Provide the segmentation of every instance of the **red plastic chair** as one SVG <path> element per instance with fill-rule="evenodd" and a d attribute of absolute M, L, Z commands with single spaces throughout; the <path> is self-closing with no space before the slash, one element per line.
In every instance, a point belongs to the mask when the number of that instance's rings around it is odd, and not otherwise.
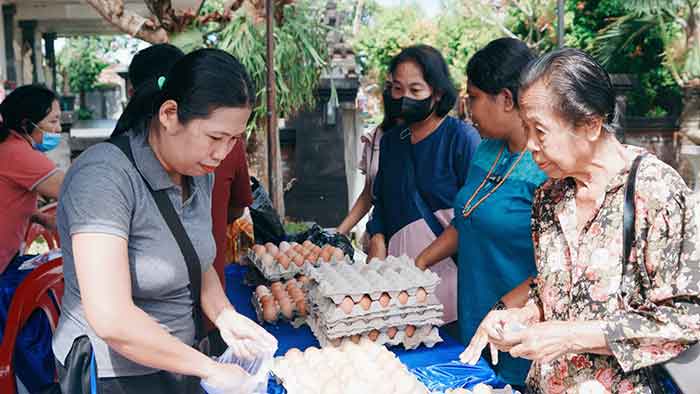
<path fill-rule="evenodd" d="M 33 242 L 41 236 L 46 240 L 50 250 L 60 248 L 60 240 L 57 232 L 48 230 L 43 226 L 37 223 L 31 223 L 28 227 L 25 236 L 25 244 L 26 248 L 29 248 Z M 51 214 L 55 216 L 57 206 L 56 202 L 45 206 L 38 210 L 40 213 Z"/>
<path fill-rule="evenodd" d="M 13 354 L 17 335 L 35 310 L 40 309 L 46 313 L 51 329 L 55 331 L 60 313 L 60 304 L 64 289 L 62 258 L 57 258 L 38 267 L 32 272 L 19 284 L 12 299 L 8 313 L 8 317 L 0 349 L 0 393 L 7 394 L 13 394 L 17 392 L 15 372 L 13 366 Z"/>

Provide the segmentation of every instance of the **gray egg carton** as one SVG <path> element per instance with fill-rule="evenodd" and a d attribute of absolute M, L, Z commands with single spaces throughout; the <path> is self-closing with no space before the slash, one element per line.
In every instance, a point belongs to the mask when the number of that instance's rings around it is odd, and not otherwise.
<path fill-rule="evenodd" d="M 417 313 L 422 313 L 430 311 L 435 313 L 435 317 L 442 318 L 444 308 L 435 295 L 429 295 L 426 302 L 422 303 L 417 303 L 415 296 L 409 297 L 408 302 L 402 305 L 396 299 L 392 299 L 388 305 L 384 307 L 377 301 L 372 301 L 368 310 L 365 310 L 360 304 L 355 304 L 350 314 L 346 314 L 343 310 L 330 299 L 319 295 L 317 286 L 313 286 L 308 292 L 307 296 L 308 304 L 317 307 L 320 315 L 325 323 L 331 325 L 338 322 L 347 321 L 363 320 L 368 321 L 380 318 Z"/>
<path fill-rule="evenodd" d="M 378 337 L 374 342 L 381 345 L 392 346 L 403 345 L 405 349 L 410 350 L 415 349 L 422 344 L 431 349 L 436 344 L 443 341 L 439 334 L 438 328 L 430 325 L 417 326 L 413 336 L 408 337 L 405 332 L 405 326 L 399 326 L 394 338 L 390 338 L 387 332 L 389 327 L 381 329 Z M 339 346 L 348 341 L 352 341 L 351 337 L 332 338 L 328 337 L 322 327 L 317 324 L 317 320 L 315 320 L 313 314 L 310 314 L 306 321 L 322 347 Z M 374 329 L 370 329 L 365 332 L 359 333 L 360 337 L 369 339 L 368 334 Z"/>
<path fill-rule="evenodd" d="M 325 321 L 322 315 L 317 315 L 320 323 L 325 326 L 328 334 L 332 337 L 350 335 L 372 329 L 380 329 L 385 327 L 394 326 L 405 324 L 418 325 L 432 324 L 433 325 L 443 325 L 442 311 L 429 311 L 416 312 L 405 315 L 396 315 L 371 319 L 348 320 L 340 321 L 330 324 Z"/>
<path fill-rule="evenodd" d="M 322 263 L 321 259 L 315 262 L 307 261 L 300 267 L 292 262 L 290 264 L 287 268 L 284 268 L 279 264 L 276 261 L 270 264 L 264 264 L 251 250 L 246 258 L 261 272 L 266 279 L 273 282 L 276 281 L 287 280 L 305 272 L 310 267 L 320 266 Z M 343 264 L 336 262 L 335 258 L 331 258 L 331 262 L 322 265 L 337 264 L 339 265 L 352 264 L 351 260 L 346 256 L 342 260 Z"/>
<path fill-rule="evenodd" d="M 438 275 L 428 270 L 422 271 L 416 267 L 413 261 L 404 256 L 398 258 L 391 256 L 382 262 L 373 259 L 369 264 L 339 264 L 335 263 L 323 264 L 317 267 L 310 265 L 306 267 L 306 275 L 318 284 L 318 290 L 321 296 L 331 298 L 335 304 L 340 304 L 347 295 L 356 303 L 366 294 L 373 301 L 378 301 L 382 293 L 386 292 L 394 300 L 403 290 L 411 297 L 415 296 L 419 288 L 423 288 L 428 294 L 433 294 L 440 281 Z"/>

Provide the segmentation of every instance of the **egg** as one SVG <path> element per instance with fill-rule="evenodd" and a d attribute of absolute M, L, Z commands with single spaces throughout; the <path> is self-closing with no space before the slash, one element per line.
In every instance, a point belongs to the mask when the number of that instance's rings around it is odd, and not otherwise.
<path fill-rule="evenodd" d="M 298 253 L 303 253 L 305 249 L 302 245 L 296 244 L 293 248 L 294 251 Z"/>
<path fill-rule="evenodd" d="M 301 255 L 296 255 L 293 260 L 294 264 L 298 267 L 302 267 L 304 264 L 305 260 L 303 256 Z"/>
<path fill-rule="evenodd" d="M 282 298 L 287 296 L 285 290 L 280 287 L 279 287 L 271 290 L 272 296 L 275 298 L 273 299 L 279 300 Z"/>
<path fill-rule="evenodd" d="M 387 334 L 390 339 L 393 339 L 398 331 L 399 330 L 395 327 L 391 327 L 387 329 Z"/>
<path fill-rule="evenodd" d="M 300 275 L 298 278 L 298 281 L 301 282 L 302 285 L 306 285 L 310 282 L 310 278 L 304 275 Z"/>
<path fill-rule="evenodd" d="M 261 260 L 262 264 L 265 265 L 270 265 L 274 262 L 274 258 L 270 253 L 266 253 L 262 255 Z"/>
<path fill-rule="evenodd" d="M 315 263 L 318 261 L 319 257 L 319 255 L 313 252 L 306 257 L 307 261 L 312 262 L 310 263 Z"/>
<path fill-rule="evenodd" d="M 305 240 L 302 244 L 303 247 L 308 249 L 309 248 L 314 246 L 313 242 L 312 242 L 309 240 Z"/>
<path fill-rule="evenodd" d="M 297 348 L 291 348 L 285 353 L 285 357 L 292 359 L 294 359 L 298 357 L 302 357 L 303 355 L 303 353 Z"/>
<path fill-rule="evenodd" d="M 302 290 L 297 287 L 292 287 L 288 292 L 291 298 L 296 301 L 304 298 L 304 294 Z"/>
<path fill-rule="evenodd" d="M 398 297 L 398 299 L 400 304 L 405 305 L 408 301 L 408 297 L 409 299 L 408 293 L 405 291 L 401 291 Z"/>
<path fill-rule="evenodd" d="M 265 303 L 273 302 L 274 304 L 274 298 L 272 295 L 268 294 L 261 297 L 260 301 L 261 305 Z"/>
<path fill-rule="evenodd" d="M 342 260 L 344 256 L 344 252 L 339 248 L 334 248 L 332 252 L 332 254 L 333 258 L 337 261 Z"/>
<path fill-rule="evenodd" d="M 425 289 L 421 287 L 421 288 L 418 289 L 416 295 L 416 299 L 418 303 L 425 303 L 427 300 L 427 293 Z"/>
<path fill-rule="evenodd" d="M 366 295 L 363 295 L 359 303 L 363 310 L 364 309 L 366 311 L 370 309 L 371 304 L 371 300 L 369 296 L 365 294 Z"/>
<path fill-rule="evenodd" d="M 382 307 L 386 307 L 389 305 L 391 298 L 388 293 L 384 292 L 386 293 L 382 293 L 379 299 L 380 304 Z"/>
<path fill-rule="evenodd" d="M 347 314 L 351 314 L 354 304 L 353 300 L 350 297 L 346 296 L 343 300 L 340 305 L 341 310 Z"/>
<path fill-rule="evenodd" d="M 304 299 L 301 299 L 296 301 L 296 307 L 299 314 L 299 315 L 303 317 L 307 315 L 307 309 L 306 304 Z"/>
<path fill-rule="evenodd" d="M 282 241 L 279 245 L 279 251 L 283 253 L 287 252 L 291 247 L 289 243 L 285 241 Z"/>
<path fill-rule="evenodd" d="M 380 334 L 380 333 L 378 330 L 374 329 L 368 333 L 368 338 L 373 342 L 377 340 Z"/>
<path fill-rule="evenodd" d="M 340 347 L 342 343 L 342 338 L 335 338 L 337 339 L 332 339 L 330 340 L 330 344 L 334 347 Z"/>
<path fill-rule="evenodd" d="M 257 244 L 253 246 L 253 251 L 256 256 L 256 257 L 260 258 L 266 251 L 266 250 L 265 246 Z"/>
<path fill-rule="evenodd" d="M 288 268 L 290 264 L 290 260 L 288 256 L 282 253 L 281 253 L 277 255 L 276 259 L 278 263 L 282 268 L 286 269 Z"/>
<path fill-rule="evenodd" d="M 258 285 L 255 291 L 258 298 L 262 298 L 263 296 L 268 295 L 270 294 L 270 290 L 266 287 L 263 285 Z"/>
<path fill-rule="evenodd" d="M 359 334 L 355 334 L 355 335 L 350 336 L 350 339 L 352 343 L 357 344 L 360 342 L 360 338 L 361 338 Z"/>
<path fill-rule="evenodd" d="M 492 394 L 493 392 L 492 388 L 486 384 L 480 383 L 473 388 L 472 392 L 475 394 Z"/>
<path fill-rule="evenodd" d="M 315 244 L 313 248 L 312 248 L 314 253 L 316 254 L 320 254 L 322 250 L 322 248 L 316 245 Z"/>
<path fill-rule="evenodd" d="M 325 262 L 329 262 L 331 259 L 332 254 L 330 251 L 326 250 L 322 250 L 319 256 L 322 261 Z"/>
<path fill-rule="evenodd" d="M 265 244 L 265 248 L 266 247 L 268 253 L 272 254 L 274 256 L 278 254 L 279 252 L 279 251 L 278 247 L 273 244 L 269 242 Z"/>
<path fill-rule="evenodd" d="M 284 287 L 289 291 L 290 288 L 292 287 L 296 287 L 297 285 L 297 280 L 293 278 L 292 278 L 285 282 Z"/>
<path fill-rule="evenodd" d="M 283 316 L 288 319 L 291 319 L 293 315 L 293 310 L 294 310 L 290 300 L 288 298 L 284 298 L 279 301 L 281 311 Z"/>
<path fill-rule="evenodd" d="M 410 338 L 411 337 L 413 336 L 416 330 L 416 327 L 412 325 L 407 325 L 405 328 L 405 332 L 406 336 Z"/>
<path fill-rule="evenodd" d="M 268 303 L 270 304 L 266 304 L 263 308 L 263 319 L 268 322 L 272 322 L 276 321 L 278 313 L 277 306 L 273 303 Z"/>

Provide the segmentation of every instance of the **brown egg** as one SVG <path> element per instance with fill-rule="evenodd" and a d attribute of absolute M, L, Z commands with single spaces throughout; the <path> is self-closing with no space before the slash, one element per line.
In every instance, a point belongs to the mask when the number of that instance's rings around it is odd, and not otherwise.
<path fill-rule="evenodd" d="M 292 287 L 294 288 L 289 289 L 289 293 L 292 299 L 296 300 L 305 298 L 304 297 L 304 294 L 302 290 L 296 287 Z"/>
<path fill-rule="evenodd" d="M 398 297 L 398 299 L 400 304 L 405 305 L 408 301 L 408 297 L 409 299 L 408 293 L 405 291 L 401 291 Z"/>
<path fill-rule="evenodd" d="M 310 280 L 307 276 L 303 275 L 301 275 L 296 279 L 303 285 L 307 285 L 310 281 Z"/>
<path fill-rule="evenodd" d="M 290 244 L 285 241 L 283 241 L 279 244 L 279 248 L 278 246 L 280 252 L 283 253 L 287 252 L 291 247 Z"/>
<path fill-rule="evenodd" d="M 315 263 L 318 261 L 319 257 L 319 255 L 312 252 L 306 257 L 307 261 L 312 262 L 310 263 Z"/>
<path fill-rule="evenodd" d="M 305 240 L 302 244 L 303 247 L 308 249 L 314 246 L 313 242 L 312 242 L 309 240 Z"/>
<path fill-rule="evenodd" d="M 288 319 L 291 319 L 293 315 L 293 309 L 291 301 L 287 298 L 284 298 L 279 301 L 280 309 L 282 313 L 283 316 Z"/>
<path fill-rule="evenodd" d="M 368 333 L 368 338 L 372 341 L 376 341 L 378 338 L 380 334 L 380 333 L 378 330 L 374 329 Z"/>
<path fill-rule="evenodd" d="M 255 255 L 259 258 L 266 252 L 266 250 L 265 246 L 257 244 L 252 248 Z"/>
<path fill-rule="evenodd" d="M 305 260 L 303 256 L 301 255 L 297 255 L 293 260 L 294 264 L 298 267 L 302 267 L 304 264 Z"/>
<path fill-rule="evenodd" d="M 261 298 L 260 300 L 261 306 L 267 303 L 274 303 L 275 301 L 273 296 L 271 295 L 266 295 L 262 297 Z"/>
<path fill-rule="evenodd" d="M 338 261 L 342 260 L 344 256 L 342 249 L 338 248 L 334 248 L 332 255 L 335 260 Z"/>
<path fill-rule="evenodd" d="M 322 248 L 322 251 L 331 251 L 332 253 L 333 246 L 329 244 L 325 244 Z"/>
<path fill-rule="evenodd" d="M 267 266 L 272 264 L 274 262 L 274 258 L 272 254 L 268 253 L 264 253 L 261 258 L 261 260 L 262 264 Z"/>
<path fill-rule="evenodd" d="M 279 287 L 271 290 L 272 296 L 277 300 L 278 300 L 284 296 L 282 295 L 286 296 L 286 293 L 283 288 Z"/>
<path fill-rule="evenodd" d="M 391 327 L 387 329 L 387 334 L 390 339 L 393 339 L 398 331 L 399 330 L 395 327 Z"/>
<path fill-rule="evenodd" d="M 421 303 L 425 303 L 427 300 L 427 293 L 425 289 L 421 287 L 417 290 L 416 297 L 417 302 Z"/>
<path fill-rule="evenodd" d="M 277 306 L 273 303 L 269 304 L 266 304 L 263 308 L 263 319 L 266 321 L 271 323 L 277 320 L 278 312 Z"/>
<path fill-rule="evenodd" d="M 416 330 L 416 327 L 412 325 L 407 325 L 405 328 L 405 332 L 407 337 L 412 337 L 414 334 Z"/>
<path fill-rule="evenodd" d="M 322 261 L 325 262 L 330 262 L 331 258 L 331 252 L 327 250 L 323 250 L 320 254 L 319 256 Z"/>
<path fill-rule="evenodd" d="M 357 344 L 359 343 L 361 338 L 359 334 L 355 334 L 355 335 L 350 336 L 350 340 L 354 343 Z"/>
<path fill-rule="evenodd" d="M 379 299 L 380 305 L 383 307 L 387 307 L 389 304 L 391 299 L 388 293 L 385 292 L 384 294 L 383 292 Z"/>
<path fill-rule="evenodd" d="M 307 312 L 307 309 L 305 300 L 301 299 L 296 301 L 296 307 L 298 312 L 301 317 L 306 316 Z"/>
<path fill-rule="evenodd" d="M 364 309 L 366 311 L 370 309 L 371 304 L 371 300 L 369 296 L 364 294 L 359 303 L 363 310 Z"/>
<path fill-rule="evenodd" d="M 255 291 L 258 298 L 261 298 L 266 295 L 270 294 L 270 290 L 266 287 L 263 285 L 258 285 Z"/>
<path fill-rule="evenodd" d="M 304 248 L 302 245 L 296 244 L 293 248 L 294 251 L 298 253 L 303 253 L 305 249 Z"/>
<path fill-rule="evenodd" d="M 277 289 L 275 288 L 281 289 L 283 285 L 282 284 L 282 283 L 278 281 L 276 282 L 272 282 L 270 286 L 271 291 L 272 290 Z"/>
<path fill-rule="evenodd" d="M 292 278 L 293 279 L 289 279 L 284 285 L 285 288 L 289 291 L 291 287 L 295 287 L 297 286 L 297 282 L 296 279 Z"/>
<path fill-rule="evenodd" d="M 322 252 L 322 248 L 316 245 L 314 245 L 313 250 L 314 253 L 316 254 L 320 254 Z"/>
<path fill-rule="evenodd" d="M 282 253 L 281 253 L 277 255 L 276 259 L 278 263 L 282 268 L 286 269 L 288 268 L 290 264 L 290 260 L 288 256 Z"/>
<path fill-rule="evenodd" d="M 338 347 L 340 346 L 342 342 L 342 338 L 338 338 L 334 339 L 331 339 L 330 342 L 333 347 Z"/>
<path fill-rule="evenodd" d="M 347 295 L 343 300 L 340 305 L 341 310 L 347 314 L 351 314 L 354 304 L 353 300 L 349 297 Z"/>
<path fill-rule="evenodd" d="M 276 256 L 279 252 L 279 251 L 278 247 L 273 244 L 268 242 L 268 243 L 265 244 L 265 246 L 267 250 L 267 252 L 274 256 Z"/>

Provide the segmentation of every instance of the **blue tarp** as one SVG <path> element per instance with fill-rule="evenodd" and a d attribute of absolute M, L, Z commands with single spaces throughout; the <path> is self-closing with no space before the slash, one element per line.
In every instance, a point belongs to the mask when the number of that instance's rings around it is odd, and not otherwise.
<path fill-rule="evenodd" d="M 422 346 L 417 349 L 408 351 L 399 346 L 389 349 L 431 390 L 439 392 L 448 388 L 471 387 L 481 382 L 489 384 L 495 387 L 502 387 L 503 383 L 499 381 L 486 361 L 482 359 L 476 366 L 467 366 L 459 363 L 458 356 L 464 350 L 464 346 L 441 330 L 441 335 L 444 341 L 431 348 Z M 251 301 L 253 289 L 244 284 L 244 277 L 248 268 L 237 265 L 231 265 L 226 268 L 227 285 L 226 293 L 237 311 L 252 319 L 257 319 Z M 319 345 L 308 326 L 293 328 L 289 323 L 281 322 L 275 325 L 265 323 L 263 326 L 278 339 L 279 347 L 276 356 L 284 355 L 289 348 L 297 348 L 303 351 L 307 347 Z M 273 394 L 281 394 L 285 392 L 283 387 L 270 378 L 268 393 Z"/>

